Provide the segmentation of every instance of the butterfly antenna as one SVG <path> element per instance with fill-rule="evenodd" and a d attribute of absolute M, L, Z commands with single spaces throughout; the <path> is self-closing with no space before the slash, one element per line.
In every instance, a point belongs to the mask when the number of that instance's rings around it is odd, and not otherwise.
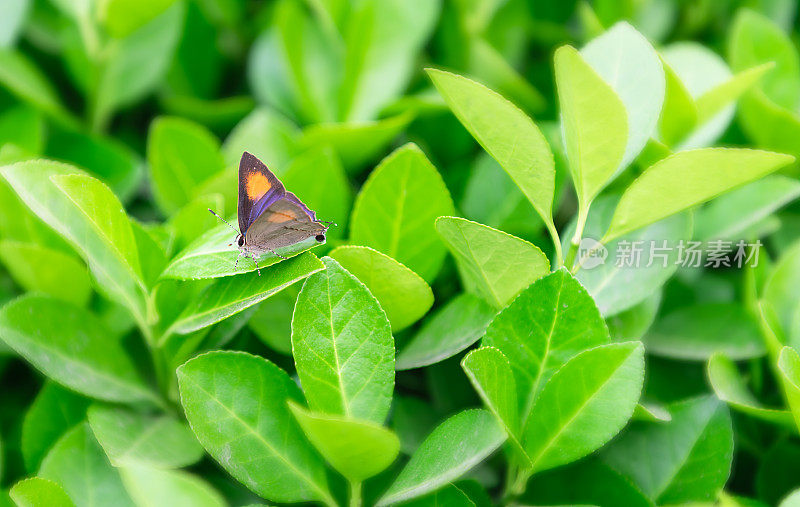
<path fill-rule="evenodd" d="M 332 226 L 337 227 L 338 227 L 338 224 L 332 221 L 319 220 L 320 223 L 322 223 L 326 224 L 328 228 Z"/>
<path fill-rule="evenodd" d="M 240 234 L 241 234 L 241 232 L 218 214 L 214 211 L 208 207 L 208 211 L 218 218 L 220 220 L 225 223 L 235 231 Z"/>

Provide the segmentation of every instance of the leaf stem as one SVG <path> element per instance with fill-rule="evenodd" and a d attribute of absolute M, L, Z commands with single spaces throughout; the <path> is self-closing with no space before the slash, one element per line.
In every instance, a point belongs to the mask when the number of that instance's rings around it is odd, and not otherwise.
<path fill-rule="evenodd" d="M 361 507 L 362 503 L 362 482 L 350 482 L 350 492 L 349 507 Z"/>
<path fill-rule="evenodd" d="M 565 261 L 564 266 L 574 273 L 574 265 L 576 256 L 580 245 L 588 214 L 588 206 L 581 205 L 578 211 L 578 215 L 576 227 Z"/>
<path fill-rule="evenodd" d="M 556 269 L 560 268 L 563 263 L 563 254 L 562 250 L 561 241 L 557 230 L 552 220 L 546 221 L 545 222 L 546 227 L 550 235 L 554 245 L 555 255 L 555 265 Z"/>

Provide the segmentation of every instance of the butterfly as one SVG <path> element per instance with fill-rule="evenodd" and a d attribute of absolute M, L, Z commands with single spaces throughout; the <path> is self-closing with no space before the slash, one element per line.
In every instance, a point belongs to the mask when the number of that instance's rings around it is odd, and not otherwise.
<path fill-rule="evenodd" d="M 234 242 L 240 250 L 240 254 L 236 261 L 236 267 L 241 256 L 252 258 L 259 274 L 257 256 L 265 252 L 270 252 L 279 257 L 286 259 L 275 250 L 292 245 L 313 237 L 319 243 L 326 241 L 326 233 L 332 222 L 318 220 L 314 211 L 310 210 L 296 195 L 288 191 L 273 173 L 256 156 L 244 151 L 239 166 L 238 203 L 238 230 L 212 210 L 208 210 L 238 232 Z"/>

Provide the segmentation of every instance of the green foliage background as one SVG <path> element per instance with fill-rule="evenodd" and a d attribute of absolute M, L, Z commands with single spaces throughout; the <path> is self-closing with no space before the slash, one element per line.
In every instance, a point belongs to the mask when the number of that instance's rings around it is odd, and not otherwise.
<path fill-rule="evenodd" d="M 4 0 L 0 13 L 0 506 L 205 506 L 304 503 L 332 505 L 800 505 L 800 247 L 799 243 L 800 61 L 795 0 L 274 0 Z M 323 246 L 308 240 L 259 258 L 260 273 L 229 244 L 235 233 L 206 211 L 211 208 L 235 222 L 238 160 L 244 150 L 259 156 L 322 219 L 336 222 Z M 689 242 L 758 244 L 758 262 L 738 267 L 733 253 L 714 265 L 680 266 L 679 252 Z M 637 241 L 670 247 L 665 265 L 617 266 L 613 253 Z M 601 241 L 613 256 L 596 268 L 578 247 L 583 237 Z"/>

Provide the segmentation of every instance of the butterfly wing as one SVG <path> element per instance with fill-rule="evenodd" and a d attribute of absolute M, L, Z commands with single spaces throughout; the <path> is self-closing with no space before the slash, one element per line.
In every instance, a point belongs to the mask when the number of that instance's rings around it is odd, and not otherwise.
<path fill-rule="evenodd" d="M 274 202 L 283 198 L 286 193 L 285 188 L 275 175 L 257 158 L 248 152 L 244 152 L 240 161 L 239 170 L 239 177 L 238 218 L 240 230 L 244 235 L 265 209 L 267 209 Z"/>
<path fill-rule="evenodd" d="M 315 213 L 306 206 L 291 192 L 285 192 L 284 196 L 270 204 L 249 228 L 245 236 L 245 243 L 250 249 L 264 251 L 271 250 L 295 244 L 308 238 L 326 234 L 327 226 L 317 221 Z"/>

